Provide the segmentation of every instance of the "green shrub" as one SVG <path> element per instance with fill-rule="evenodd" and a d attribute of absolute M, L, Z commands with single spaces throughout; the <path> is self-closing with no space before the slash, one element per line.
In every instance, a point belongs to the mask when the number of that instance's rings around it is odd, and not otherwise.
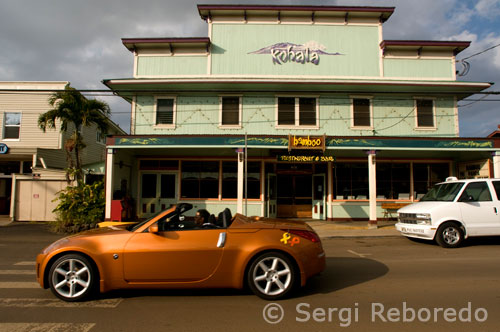
<path fill-rule="evenodd" d="M 97 227 L 97 223 L 102 221 L 104 216 L 105 203 L 104 184 L 102 180 L 89 185 L 79 182 L 77 186 L 69 186 L 59 192 L 59 196 L 52 201 L 59 201 L 59 203 L 53 211 L 56 215 L 56 220 L 51 223 L 52 229 L 59 233 L 75 233 Z"/>

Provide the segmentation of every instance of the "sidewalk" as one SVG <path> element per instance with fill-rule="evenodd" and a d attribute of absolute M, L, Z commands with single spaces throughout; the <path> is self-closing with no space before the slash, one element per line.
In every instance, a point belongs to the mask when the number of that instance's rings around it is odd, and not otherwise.
<path fill-rule="evenodd" d="M 377 228 L 369 229 L 367 221 L 356 221 L 336 222 L 312 220 L 307 222 L 317 233 L 321 238 L 352 237 L 384 237 L 401 236 L 399 232 L 395 229 L 394 225 L 397 221 L 378 221 Z"/>

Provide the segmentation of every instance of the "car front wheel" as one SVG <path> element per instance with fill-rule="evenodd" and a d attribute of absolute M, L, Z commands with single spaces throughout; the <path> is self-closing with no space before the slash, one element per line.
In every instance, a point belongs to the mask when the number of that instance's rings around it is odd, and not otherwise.
<path fill-rule="evenodd" d="M 441 246 L 445 248 L 456 248 L 460 246 L 464 238 L 464 232 L 461 227 L 457 224 L 452 222 L 446 222 L 439 227 L 436 234 L 436 242 Z"/>
<path fill-rule="evenodd" d="M 87 258 L 81 255 L 75 254 L 69 254 L 61 257 L 52 264 L 49 274 L 49 285 L 54 295 L 65 301 L 71 302 L 82 300 L 90 296 L 93 291 L 96 280 L 96 274 L 93 266 Z"/>
<path fill-rule="evenodd" d="M 294 286 L 296 273 L 294 264 L 292 262 L 288 257 L 278 252 L 270 252 L 261 255 L 254 260 L 248 271 L 248 284 L 253 293 L 262 298 L 268 300 L 275 300 L 283 298 L 291 292 Z"/>

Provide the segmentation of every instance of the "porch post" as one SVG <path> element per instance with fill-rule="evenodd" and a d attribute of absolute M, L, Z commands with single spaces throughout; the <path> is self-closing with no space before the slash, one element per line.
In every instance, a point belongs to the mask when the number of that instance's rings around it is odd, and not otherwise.
<path fill-rule="evenodd" d="M 493 155 L 493 168 L 494 178 L 500 178 L 500 151 L 496 151 L 492 153 Z"/>
<path fill-rule="evenodd" d="M 243 197 L 244 175 L 244 160 L 245 160 L 243 152 L 238 152 L 238 168 L 237 189 L 237 213 L 243 214 Z"/>
<path fill-rule="evenodd" d="M 377 217 L 376 194 L 376 150 L 367 151 L 368 159 L 369 187 L 369 228 L 377 228 Z"/>
<path fill-rule="evenodd" d="M 332 220 L 333 218 L 332 208 L 333 188 L 333 179 L 332 162 L 328 162 L 327 165 L 327 174 L 328 172 L 327 179 L 328 182 L 327 185 L 328 190 L 327 195 L 327 202 L 326 206 L 327 206 L 326 212 L 327 220 Z"/>
<path fill-rule="evenodd" d="M 113 185 L 112 187 L 113 180 L 113 176 L 114 150 L 108 147 L 106 155 L 106 162 L 105 185 L 105 220 L 111 220 L 111 209 L 112 197 Z"/>

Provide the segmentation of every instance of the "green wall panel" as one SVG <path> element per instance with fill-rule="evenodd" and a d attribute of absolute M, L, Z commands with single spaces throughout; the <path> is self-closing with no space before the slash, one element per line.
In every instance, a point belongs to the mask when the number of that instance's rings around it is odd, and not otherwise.
<path fill-rule="evenodd" d="M 409 78 L 442 78 L 453 79 L 452 66 L 452 60 L 448 59 L 392 59 L 384 58 L 384 77 Z"/>
<path fill-rule="evenodd" d="M 289 25 L 229 24 L 214 24 L 212 31 L 212 74 L 243 75 L 280 75 L 295 76 L 300 75 L 323 76 L 337 76 L 374 77 L 379 76 L 379 49 L 378 26 Z M 280 43 L 306 44 L 310 42 L 315 42 L 324 46 L 324 52 L 333 53 L 341 53 L 341 55 L 335 55 L 319 54 L 319 64 L 290 62 L 279 64 L 273 62 L 271 54 L 252 54 L 252 52 Z"/>
<path fill-rule="evenodd" d="M 155 76 L 178 75 L 205 75 L 207 72 L 207 56 L 139 56 L 137 62 L 137 76 Z"/>

